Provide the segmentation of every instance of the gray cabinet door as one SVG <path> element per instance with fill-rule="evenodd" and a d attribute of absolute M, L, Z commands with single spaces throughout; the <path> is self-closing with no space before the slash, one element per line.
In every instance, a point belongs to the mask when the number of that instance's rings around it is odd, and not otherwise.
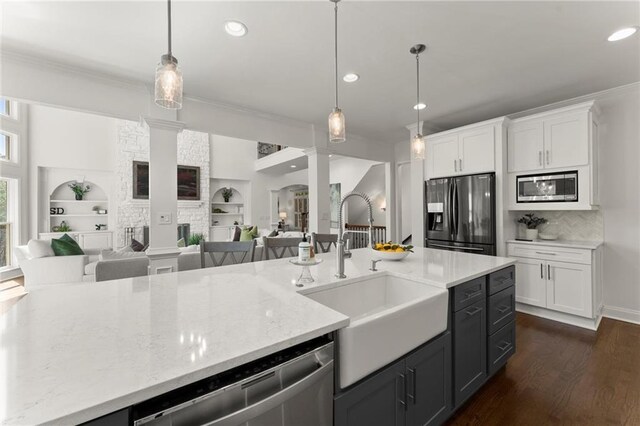
<path fill-rule="evenodd" d="M 405 358 L 389 366 L 343 393 L 336 397 L 334 404 L 335 426 L 356 426 L 367 425 L 404 426 L 406 414 L 405 387 Z"/>
<path fill-rule="evenodd" d="M 454 404 L 456 408 L 480 388 L 487 378 L 487 337 L 486 314 L 486 300 L 481 300 L 459 311 L 454 313 L 453 341 L 454 361 Z"/>
<path fill-rule="evenodd" d="M 427 345 L 421 348 L 406 358 L 407 390 L 407 402 L 408 406 L 407 417 L 407 425 L 438 425 L 443 423 L 450 414 L 452 407 L 451 372 L 451 334 L 448 332 Z"/>

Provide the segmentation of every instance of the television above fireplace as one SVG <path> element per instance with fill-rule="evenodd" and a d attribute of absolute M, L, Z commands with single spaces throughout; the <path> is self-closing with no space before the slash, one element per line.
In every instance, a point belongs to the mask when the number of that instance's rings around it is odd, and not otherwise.
<path fill-rule="evenodd" d="M 200 168 L 195 166 L 186 166 L 178 165 L 177 170 L 177 196 L 178 200 L 200 200 Z M 133 161 L 133 193 L 132 195 L 134 199 L 149 199 L 149 163 L 141 161 Z"/>

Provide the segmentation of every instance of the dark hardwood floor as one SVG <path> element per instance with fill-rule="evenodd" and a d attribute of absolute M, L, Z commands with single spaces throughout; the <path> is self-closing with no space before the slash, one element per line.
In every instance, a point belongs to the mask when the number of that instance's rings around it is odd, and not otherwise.
<path fill-rule="evenodd" d="M 505 369 L 499 372 L 449 420 L 448 425 L 535 425 L 556 424 L 579 425 L 640 425 L 640 326 L 604 318 L 597 333 L 583 329 L 519 313 L 516 320 L 517 328 L 517 352 L 509 361 Z"/>

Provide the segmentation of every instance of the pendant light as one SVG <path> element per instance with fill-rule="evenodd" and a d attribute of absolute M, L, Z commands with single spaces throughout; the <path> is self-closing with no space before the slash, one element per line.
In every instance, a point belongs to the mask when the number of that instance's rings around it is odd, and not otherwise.
<path fill-rule="evenodd" d="M 338 2 L 341 0 L 330 0 L 334 5 L 334 50 L 335 72 L 335 107 L 329 116 L 328 120 L 329 132 L 329 138 L 331 143 L 342 143 L 346 141 L 345 126 L 345 117 L 338 105 L 338 26 Z"/>
<path fill-rule="evenodd" d="M 426 48 L 426 46 L 422 44 L 418 44 L 410 48 L 410 53 L 416 57 L 416 73 L 417 77 L 416 82 L 417 94 L 416 98 L 417 112 L 416 134 L 413 138 L 411 144 L 411 150 L 414 159 L 425 159 L 425 143 L 423 135 L 421 134 L 420 123 L 420 89 L 419 56 Z"/>
<path fill-rule="evenodd" d="M 161 56 L 161 61 L 156 68 L 155 79 L 155 103 L 160 106 L 167 109 L 179 109 L 182 107 L 183 85 L 183 80 L 182 73 L 178 65 L 178 60 L 172 55 L 171 42 L 171 0 L 168 0 L 168 50 L 167 54 Z"/>

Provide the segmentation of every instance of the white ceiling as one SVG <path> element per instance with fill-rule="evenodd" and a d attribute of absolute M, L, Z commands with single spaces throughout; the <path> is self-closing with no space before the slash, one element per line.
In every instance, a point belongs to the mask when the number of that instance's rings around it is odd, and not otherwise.
<path fill-rule="evenodd" d="M 430 106 L 422 115 L 431 126 L 443 129 L 511 113 L 640 80 L 640 35 L 615 43 L 605 41 L 609 34 L 620 27 L 640 24 L 640 2 L 450 2 L 371 2 L 348 0 L 340 2 L 340 73 L 357 72 L 362 78 L 352 85 L 340 81 L 341 106 L 347 116 L 347 131 L 381 140 L 398 141 L 408 136 L 404 126 L 415 121 L 415 60 L 407 50 L 418 41 L 429 46 L 422 60 L 422 99 Z M 173 0 L 174 52 L 184 72 L 185 95 L 229 103 L 323 125 L 333 105 L 332 4 L 328 1 L 266 2 L 193 2 Z M 16 49 L 151 83 L 157 62 L 166 49 L 166 3 L 156 1 L 22 2 L 2 2 L 2 47 Z M 223 24 L 226 19 L 237 19 L 248 25 L 249 34 L 236 39 L 224 33 Z"/>

